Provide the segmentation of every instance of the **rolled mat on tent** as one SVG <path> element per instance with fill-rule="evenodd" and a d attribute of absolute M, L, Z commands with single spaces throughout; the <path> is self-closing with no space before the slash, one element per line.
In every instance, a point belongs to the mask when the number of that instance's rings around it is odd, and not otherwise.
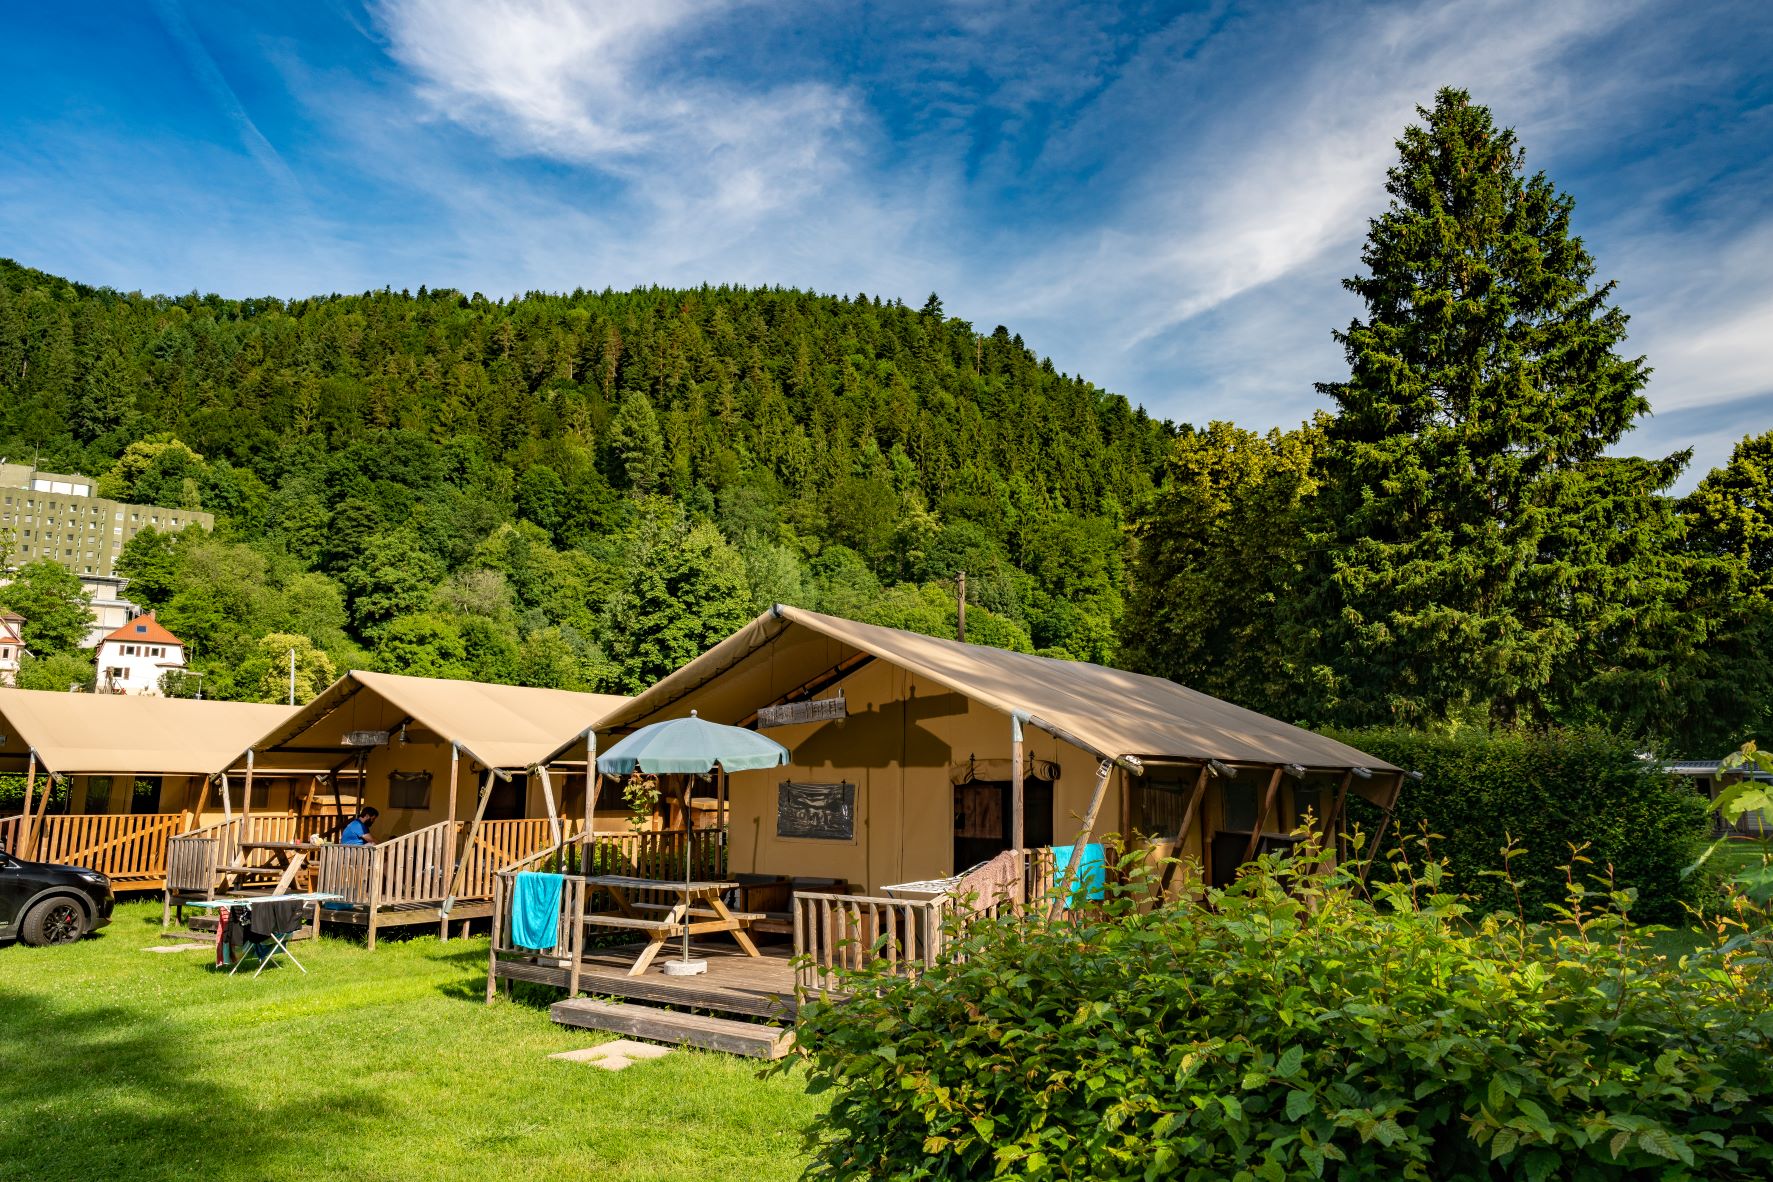
<path fill-rule="evenodd" d="M 1084 898 L 1093 901 L 1101 901 L 1105 896 L 1105 850 L 1103 844 L 1091 843 L 1084 847 L 1068 906 L 1075 906 Z M 1054 862 L 1054 886 L 1056 890 L 1063 887 L 1074 846 L 1053 846 L 1052 851 Z"/>
<path fill-rule="evenodd" d="M 557 943 L 560 905 L 564 882 L 563 875 L 551 873 L 520 872 L 515 876 L 511 917 L 511 937 L 515 946 L 537 950 L 551 948 Z"/>

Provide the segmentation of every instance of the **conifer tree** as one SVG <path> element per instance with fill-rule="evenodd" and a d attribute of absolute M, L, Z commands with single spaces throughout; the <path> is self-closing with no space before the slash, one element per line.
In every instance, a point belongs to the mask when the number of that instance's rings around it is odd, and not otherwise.
<path fill-rule="evenodd" d="M 1344 282 L 1364 302 L 1367 313 L 1338 335 L 1351 370 L 1347 380 L 1319 385 L 1339 410 L 1328 432 L 1308 622 L 1316 634 L 1318 714 L 1349 722 L 1434 719 L 1467 709 L 1503 723 L 1542 714 L 1554 669 L 1580 645 L 1582 624 L 1570 610 L 1604 565 L 1635 560 L 1617 548 L 1546 550 L 1567 522 L 1583 520 L 1600 486 L 1583 471 L 1646 410 L 1644 360 L 1620 356 L 1628 318 L 1610 302 L 1614 284 L 1594 282 L 1595 264 L 1571 225 L 1573 202 L 1541 173 L 1527 177 L 1517 138 L 1463 91 L 1445 88 L 1398 143 L 1400 157 L 1388 173 L 1389 208 L 1371 224 L 1362 259 L 1367 272 Z"/>

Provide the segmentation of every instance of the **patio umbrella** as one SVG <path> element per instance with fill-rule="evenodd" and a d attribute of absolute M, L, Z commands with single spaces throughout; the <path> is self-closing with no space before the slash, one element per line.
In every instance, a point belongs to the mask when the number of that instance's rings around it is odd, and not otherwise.
<path fill-rule="evenodd" d="M 653 723 L 620 740 L 596 758 L 596 769 L 601 774 L 628 775 L 637 771 L 650 775 L 707 775 L 718 766 L 727 773 L 788 765 L 791 757 L 787 749 L 770 738 L 742 728 L 701 720 L 693 710 L 689 717 Z M 691 880 L 690 841 L 691 824 L 686 783 L 684 806 L 684 867 L 686 894 Z M 691 974 L 705 970 L 706 962 L 692 961 L 689 955 L 689 923 L 686 909 L 680 973 Z"/>

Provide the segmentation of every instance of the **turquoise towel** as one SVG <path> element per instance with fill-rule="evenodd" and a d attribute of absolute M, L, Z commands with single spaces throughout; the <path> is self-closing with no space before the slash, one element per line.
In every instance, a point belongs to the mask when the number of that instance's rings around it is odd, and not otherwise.
<path fill-rule="evenodd" d="M 552 948 L 557 942 L 559 913 L 564 880 L 563 875 L 550 873 L 519 872 L 515 877 L 511 914 L 511 938 L 516 946 L 534 949 Z"/>
<path fill-rule="evenodd" d="M 1101 901 L 1105 896 L 1105 850 L 1101 844 L 1092 843 L 1085 845 L 1076 876 L 1076 880 L 1069 905 L 1075 906 L 1083 896 L 1092 901 Z M 1054 846 L 1054 888 L 1062 888 L 1074 846 Z"/>

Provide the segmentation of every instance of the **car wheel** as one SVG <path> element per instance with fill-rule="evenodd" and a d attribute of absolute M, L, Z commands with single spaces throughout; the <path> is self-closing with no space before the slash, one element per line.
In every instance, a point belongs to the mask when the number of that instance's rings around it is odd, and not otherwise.
<path fill-rule="evenodd" d="M 52 898 L 36 904 L 25 916 L 20 931 L 20 938 L 25 944 L 35 946 L 66 944 L 76 942 L 86 934 L 87 924 L 85 912 L 77 903 L 65 898 Z"/>

